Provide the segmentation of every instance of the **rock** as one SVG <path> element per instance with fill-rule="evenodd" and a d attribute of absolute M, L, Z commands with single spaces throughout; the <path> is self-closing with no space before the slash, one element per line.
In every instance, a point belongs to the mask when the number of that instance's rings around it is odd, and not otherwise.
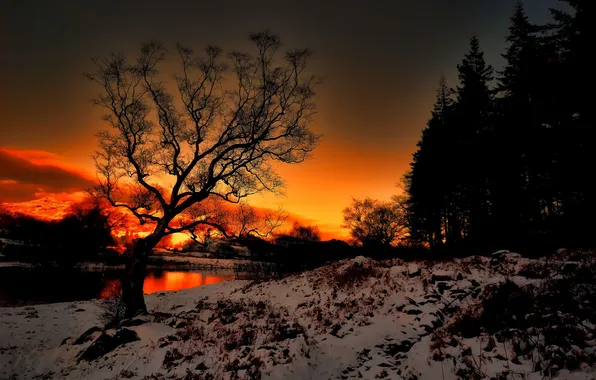
<path fill-rule="evenodd" d="M 91 345 L 77 355 L 77 362 L 80 362 L 82 360 L 92 361 L 102 356 L 116 348 L 117 346 L 113 337 L 103 332 Z"/>
<path fill-rule="evenodd" d="M 458 281 L 462 281 L 464 278 L 462 274 L 460 273 L 459 272 L 456 278 Z"/>
<path fill-rule="evenodd" d="M 370 263 L 370 259 L 363 256 L 356 256 L 352 261 L 357 264 L 359 264 L 363 266 L 368 266 Z"/>
<path fill-rule="evenodd" d="M 453 277 L 451 273 L 443 270 L 437 270 L 435 271 L 434 271 L 431 277 L 432 284 L 438 281 L 452 281 Z"/>
<path fill-rule="evenodd" d="M 140 339 L 135 331 L 128 329 L 124 328 L 120 328 L 122 329 L 117 330 L 115 335 L 114 336 L 114 337 L 118 343 L 118 346 L 135 341 Z"/>
<path fill-rule="evenodd" d="M 421 268 L 416 264 L 409 264 L 408 267 L 408 273 L 409 277 L 415 277 L 420 276 L 421 272 Z"/>
<path fill-rule="evenodd" d="M 75 345 L 79 345 L 84 343 L 92 339 L 93 337 L 92 335 L 97 332 L 101 332 L 100 328 L 96 326 L 93 326 L 81 334 L 73 343 Z"/>
<path fill-rule="evenodd" d="M 178 329 L 183 328 L 187 326 L 188 326 L 188 325 L 187 321 L 183 320 L 182 321 L 178 321 L 175 325 L 174 327 Z"/>
<path fill-rule="evenodd" d="M 408 307 L 404 309 L 404 312 L 411 315 L 417 315 L 422 314 L 422 311 L 416 308 L 410 307 Z"/>
<path fill-rule="evenodd" d="M 153 312 L 152 315 L 156 323 L 159 323 L 167 319 L 173 316 L 172 315 L 171 313 L 158 312 Z"/>
<path fill-rule="evenodd" d="M 450 289 L 454 286 L 451 284 L 446 283 L 448 282 L 438 282 L 437 284 L 437 288 L 440 294 L 443 294 L 446 289 Z"/>
<path fill-rule="evenodd" d="M 103 333 L 94 340 L 92 344 L 77 355 L 77 361 L 85 360 L 90 361 L 97 359 L 112 351 L 116 348 L 127 343 L 139 340 L 138 334 L 130 329 L 123 328 L 116 331 L 116 332 L 113 336 L 106 333 Z"/>
<path fill-rule="evenodd" d="M 73 340 L 73 338 L 72 337 L 68 337 L 64 339 L 63 339 L 60 345 L 60 347 L 66 344 L 72 344 Z"/>
<path fill-rule="evenodd" d="M 171 344 L 171 342 L 179 340 L 177 336 L 173 335 L 169 335 L 164 337 L 159 338 L 158 343 L 159 343 L 159 347 L 162 348 Z"/>
<path fill-rule="evenodd" d="M 138 326 L 146 323 L 149 321 L 145 318 L 141 317 L 133 317 L 135 318 L 127 319 L 123 320 L 120 324 L 121 327 L 129 327 Z"/>

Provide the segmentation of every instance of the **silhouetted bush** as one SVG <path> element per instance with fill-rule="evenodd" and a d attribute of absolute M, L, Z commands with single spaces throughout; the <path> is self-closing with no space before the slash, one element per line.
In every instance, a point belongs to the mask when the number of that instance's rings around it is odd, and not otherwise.
<path fill-rule="evenodd" d="M 288 236 L 296 238 L 300 240 L 307 241 L 321 241 L 320 231 L 318 227 L 312 225 L 306 226 L 296 222 L 288 234 Z"/>
<path fill-rule="evenodd" d="M 358 250 L 343 241 L 338 240 L 334 240 L 319 242 L 298 240 L 293 242 L 286 241 L 283 252 L 274 256 L 274 261 L 278 266 L 280 273 L 292 273 L 315 268 L 323 265 L 328 262 L 354 257 L 358 255 Z"/>
<path fill-rule="evenodd" d="M 333 278 L 333 282 L 337 287 L 341 289 L 350 288 L 356 285 L 361 284 L 371 277 L 374 277 L 378 275 L 378 270 L 368 262 L 361 263 L 355 262 L 348 267 L 343 270 L 336 272 Z"/>
<path fill-rule="evenodd" d="M 99 303 L 100 310 L 99 311 L 98 317 L 104 328 L 105 329 L 118 327 L 120 323 L 124 318 L 124 310 L 125 312 L 124 304 L 122 300 L 122 290 L 120 285 L 105 290 L 107 291 L 106 298 Z"/>

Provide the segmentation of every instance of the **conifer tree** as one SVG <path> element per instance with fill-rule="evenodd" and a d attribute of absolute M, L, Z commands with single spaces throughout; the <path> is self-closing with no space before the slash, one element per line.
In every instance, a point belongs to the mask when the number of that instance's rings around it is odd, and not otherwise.
<path fill-rule="evenodd" d="M 432 116 L 422 134 L 422 138 L 417 145 L 418 149 L 411 165 L 411 170 L 406 179 L 409 196 L 409 221 L 412 238 L 418 242 L 428 243 L 432 247 L 442 244 L 444 236 L 448 234 L 446 213 L 448 209 L 450 183 L 448 165 L 449 155 L 445 138 L 449 137 L 448 128 L 453 105 L 452 92 L 448 87 L 445 76 L 442 75 L 437 92 L 437 99 L 432 112 Z"/>
<path fill-rule="evenodd" d="M 493 79 L 493 67 L 486 63 L 477 37 L 473 37 L 470 41 L 470 49 L 458 67 L 458 72 L 460 84 L 457 88 L 457 102 L 455 106 L 456 120 L 454 154 L 456 158 L 454 168 L 454 178 L 458 186 L 457 196 L 460 200 L 458 207 L 462 211 L 463 234 L 472 245 L 482 240 L 485 236 L 484 230 L 490 218 L 489 188 L 491 179 L 487 169 L 489 140 L 489 134 L 492 129 L 493 107 L 493 92 L 488 85 Z"/>
<path fill-rule="evenodd" d="M 554 24 L 551 29 L 554 33 L 555 46 L 558 50 L 558 58 L 554 68 L 552 97 L 555 99 L 553 121 L 557 146 L 555 178 L 558 182 L 561 209 L 560 214 L 559 233 L 574 242 L 583 241 L 583 245 L 594 242 L 593 230 L 596 226 L 593 221 L 596 210 L 596 186 L 590 174 L 596 164 L 596 158 L 594 152 L 596 148 L 596 122 L 592 108 L 591 83 L 592 74 L 593 26 L 595 3 L 590 0 L 561 0 L 571 8 L 571 12 L 552 9 Z"/>
<path fill-rule="evenodd" d="M 540 82 L 546 79 L 539 68 L 541 64 L 539 52 L 539 43 L 536 35 L 537 27 L 531 24 L 526 14 L 522 3 L 518 1 L 514 11 L 506 40 L 508 44 L 505 54 L 502 55 L 507 63 L 498 78 L 499 103 L 499 116 L 496 121 L 493 142 L 491 171 L 494 176 L 491 191 L 491 202 L 493 206 L 493 231 L 498 238 L 507 240 L 514 244 L 518 241 L 527 237 L 526 229 L 536 227 L 540 222 L 540 204 L 544 195 L 541 184 L 546 164 L 544 150 L 545 144 L 536 143 L 544 140 L 545 132 L 541 127 L 540 118 L 541 97 Z"/>

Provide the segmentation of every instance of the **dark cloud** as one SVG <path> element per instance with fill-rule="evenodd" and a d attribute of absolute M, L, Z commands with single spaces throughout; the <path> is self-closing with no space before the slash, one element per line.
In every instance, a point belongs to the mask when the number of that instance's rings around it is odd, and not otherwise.
<path fill-rule="evenodd" d="M 21 184 L 17 182 L 11 181 L 0 181 L 0 202 L 19 202 L 28 201 L 34 198 L 38 188 L 34 185 Z"/>
<path fill-rule="evenodd" d="M 61 167 L 48 164 L 35 164 L 20 156 L 10 151 L 0 149 L 0 201 L 19 201 L 30 200 L 34 198 L 36 193 L 53 193 L 74 192 L 83 190 L 93 185 L 93 181 L 81 174 Z"/>

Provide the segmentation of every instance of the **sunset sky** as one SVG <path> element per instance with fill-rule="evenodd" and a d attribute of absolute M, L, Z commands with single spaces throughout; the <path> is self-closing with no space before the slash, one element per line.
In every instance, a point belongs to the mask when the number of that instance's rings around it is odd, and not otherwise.
<path fill-rule="evenodd" d="M 309 47 L 313 52 L 312 70 L 325 79 L 317 94 L 318 113 L 313 128 L 324 136 L 312 159 L 304 164 L 284 167 L 279 172 L 287 182 L 286 197 L 254 196 L 250 203 L 263 207 L 282 206 L 307 222 L 319 224 L 324 232 L 341 233 L 342 210 L 354 196 L 388 199 L 399 191 L 396 185 L 407 169 L 421 131 L 429 117 L 439 76 L 445 72 L 451 85 L 455 85 L 457 65 L 467 49 L 469 38 L 474 34 L 479 37 L 489 62 L 500 69 L 510 15 L 514 9 L 515 0 L 319 1 L 226 1 L 222 2 L 188 1 L 57 1 L 30 2 L 4 1 L 0 13 L 0 202 L 20 202 L 43 198 L 74 199 L 74 194 L 88 186 L 94 178 L 91 156 L 97 143 L 94 134 L 103 127 L 102 110 L 93 107 L 89 101 L 97 90 L 82 75 L 91 69 L 90 58 L 118 51 L 135 55 L 141 42 L 155 38 L 172 48 L 177 41 L 200 50 L 208 44 L 218 45 L 227 50 L 247 50 L 247 33 L 270 28 L 289 47 Z M 524 2 L 531 20 L 539 24 L 548 20 L 548 7 L 558 7 L 557 0 L 529 0 Z"/>

